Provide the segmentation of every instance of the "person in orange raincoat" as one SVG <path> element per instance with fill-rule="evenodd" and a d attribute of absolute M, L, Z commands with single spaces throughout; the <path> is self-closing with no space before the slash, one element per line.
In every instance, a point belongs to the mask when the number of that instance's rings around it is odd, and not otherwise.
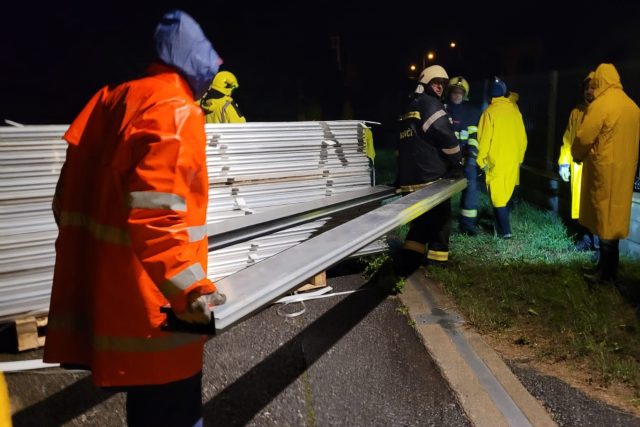
<path fill-rule="evenodd" d="M 579 222 L 600 238 L 600 254 L 598 266 L 594 274 L 585 274 L 585 279 L 590 283 L 610 283 L 616 280 L 619 258 L 619 240 L 627 237 L 629 233 L 633 186 L 637 168 L 640 131 L 640 111 L 637 105 L 623 90 L 618 72 L 612 64 L 600 64 L 595 71 L 594 80 L 594 100 L 590 103 L 570 150 L 575 162 L 583 162 Z"/>
<path fill-rule="evenodd" d="M 191 323 L 208 323 L 211 318 L 210 304 L 224 303 L 224 297 L 206 276 L 208 245 L 206 229 L 206 210 L 208 203 L 208 181 L 205 152 L 204 115 L 194 100 L 202 96 L 219 67 L 221 60 L 195 20 L 183 11 L 173 11 L 164 15 L 155 30 L 154 39 L 157 58 L 143 78 L 100 89 L 75 119 L 63 138 L 68 142 L 67 157 L 57 185 L 53 206 L 59 233 L 56 243 L 56 259 L 44 360 L 91 370 L 94 384 L 127 392 L 127 418 L 129 425 L 197 425 L 202 422 L 201 377 L 205 336 L 161 331 L 166 316 L 159 309 L 169 303 L 178 318 Z"/>

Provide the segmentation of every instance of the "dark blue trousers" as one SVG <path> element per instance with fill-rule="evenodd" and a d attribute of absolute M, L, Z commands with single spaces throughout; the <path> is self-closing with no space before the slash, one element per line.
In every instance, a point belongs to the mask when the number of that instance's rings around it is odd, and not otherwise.
<path fill-rule="evenodd" d="M 476 229 L 478 211 L 479 197 L 479 192 L 477 180 L 478 170 L 475 156 L 466 157 L 464 168 L 464 175 L 468 182 L 467 187 L 462 193 L 461 197 L 459 229 L 463 232 L 475 233 Z"/>
<path fill-rule="evenodd" d="M 194 376 L 183 380 L 161 385 L 137 386 L 127 388 L 126 406 L 127 414 L 127 422 L 129 427 L 202 427 L 203 423 L 202 412 L 202 394 L 201 390 L 202 376 L 201 372 Z"/>

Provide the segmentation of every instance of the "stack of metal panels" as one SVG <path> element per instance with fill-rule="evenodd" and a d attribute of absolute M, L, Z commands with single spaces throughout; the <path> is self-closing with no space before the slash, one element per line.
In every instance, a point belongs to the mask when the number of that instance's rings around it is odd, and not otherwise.
<path fill-rule="evenodd" d="M 364 151 L 363 122 L 353 121 L 306 122 L 260 123 L 207 125 L 207 158 L 210 183 L 208 224 L 269 209 L 303 202 L 371 186 L 371 169 Z M 54 243 L 57 233 L 50 206 L 58 176 L 65 157 L 66 143 L 61 139 L 67 125 L 48 126 L 0 127 L 0 318 L 30 312 L 46 311 L 48 307 L 55 252 Z M 209 258 L 209 276 L 216 280 L 306 240 L 327 224 L 329 217 L 211 252 Z M 372 252 L 371 248 L 364 248 L 363 253 Z M 377 251 L 385 245 L 377 243 Z"/>

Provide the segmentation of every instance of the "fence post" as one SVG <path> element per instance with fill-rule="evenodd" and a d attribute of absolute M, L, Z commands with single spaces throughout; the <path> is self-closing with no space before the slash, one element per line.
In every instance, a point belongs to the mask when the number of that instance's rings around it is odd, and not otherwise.
<path fill-rule="evenodd" d="M 558 70 L 553 70 L 549 76 L 549 87 L 548 110 L 547 133 L 546 166 L 548 171 L 554 171 L 556 137 L 555 133 L 556 127 L 557 95 L 558 97 Z"/>

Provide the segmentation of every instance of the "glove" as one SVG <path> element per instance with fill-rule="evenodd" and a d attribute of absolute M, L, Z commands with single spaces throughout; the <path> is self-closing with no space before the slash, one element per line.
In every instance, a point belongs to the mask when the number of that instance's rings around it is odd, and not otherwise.
<path fill-rule="evenodd" d="M 462 164 L 458 165 L 456 165 L 449 168 L 445 173 L 443 177 L 443 178 L 456 179 L 464 177 L 464 172 Z"/>
<path fill-rule="evenodd" d="M 562 180 L 566 182 L 568 182 L 570 177 L 570 173 L 569 166 L 568 164 L 561 164 L 559 168 L 559 174 Z"/>
<path fill-rule="evenodd" d="M 187 308 L 183 313 L 175 313 L 180 320 L 190 323 L 203 324 L 211 323 L 212 313 L 210 306 L 223 305 L 226 301 L 226 295 L 219 293 L 217 290 L 213 293 L 204 295 L 200 295 L 196 292 L 192 292 L 189 296 L 190 305 Z"/>

